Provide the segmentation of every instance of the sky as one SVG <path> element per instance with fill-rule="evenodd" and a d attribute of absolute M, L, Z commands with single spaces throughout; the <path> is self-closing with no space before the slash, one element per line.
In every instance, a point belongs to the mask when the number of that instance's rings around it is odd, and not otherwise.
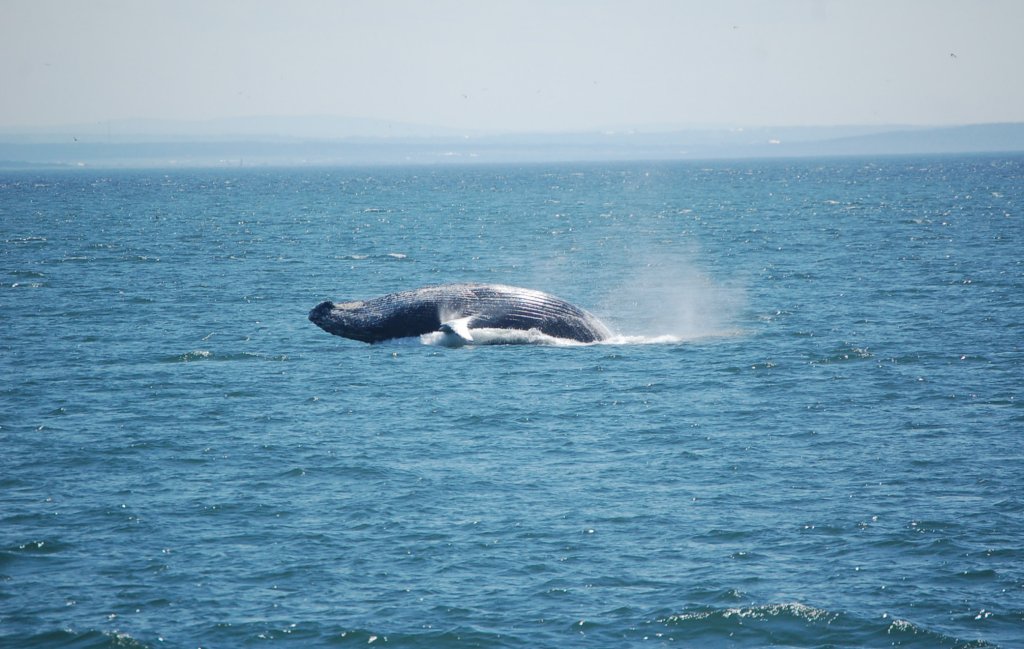
<path fill-rule="evenodd" d="M 284 117 L 331 116 L 370 119 L 492 133 L 724 127 L 866 125 L 945 125 L 1024 121 L 1024 37 L 1024 3 L 1019 0 L 626 0 L 622 1 L 298 0 L 0 0 L 0 130 L 137 119 L 196 120 L 261 116 Z"/>

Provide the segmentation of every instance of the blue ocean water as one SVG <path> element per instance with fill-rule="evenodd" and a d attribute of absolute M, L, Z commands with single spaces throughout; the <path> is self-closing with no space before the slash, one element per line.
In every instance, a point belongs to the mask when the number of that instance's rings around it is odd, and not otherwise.
<path fill-rule="evenodd" d="M 1024 647 L 1024 253 L 1024 157 L 954 157 L 341 169 L 101 170 L 3 172 L 0 176 L 0 365 L 0 647 L 261 647 L 274 646 L 515 647 Z M 451 281 L 496 282 L 546 290 L 599 314 L 619 335 L 608 344 L 439 347 L 412 340 L 370 346 L 326 334 L 305 319 L 313 305 Z"/>

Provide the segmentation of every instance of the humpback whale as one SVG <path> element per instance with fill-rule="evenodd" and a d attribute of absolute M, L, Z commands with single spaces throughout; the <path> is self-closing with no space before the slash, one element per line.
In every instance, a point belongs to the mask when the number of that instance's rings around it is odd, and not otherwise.
<path fill-rule="evenodd" d="M 495 284 L 466 283 L 437 285 L 389 294 L 366 300 L 343 302 L 324 301 L 309 312 L 309 320 L 331 334 L 370 343 L 438 332 L 454 336 L 462 344 L 473 342 L 473 329 L 498 329 L 537 330 L 548 336 L 588 343 L 604 340 L 611 336 L 609 329 L 597 318 L 585 310 L 554 296 L 535 290 Z"/>

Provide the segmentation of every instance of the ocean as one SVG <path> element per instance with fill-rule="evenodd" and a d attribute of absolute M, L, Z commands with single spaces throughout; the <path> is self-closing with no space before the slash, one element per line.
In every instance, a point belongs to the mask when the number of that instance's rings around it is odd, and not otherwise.
<path fill-rule="evenodd" d="M 1023 647 L 1024 627 L 1024 155 L 348 168 L 90 169 L 0 171 L 0 646 L 6 647 L 834 647 Z M 329 335 L 306 320 L 313 306 L 459 280 L 507 284 L 551 292 L 596 314 L 616 333 L 610 342 L 440 346 L 416 338 L 370 345 Z"/>

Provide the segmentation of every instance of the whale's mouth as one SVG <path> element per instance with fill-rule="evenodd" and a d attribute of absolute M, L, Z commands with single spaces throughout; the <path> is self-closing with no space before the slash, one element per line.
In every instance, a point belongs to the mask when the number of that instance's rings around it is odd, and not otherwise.
<path fill-rule="evenodd" d="M 324 301 L 316 306 L 309 312 L 308 319 L 320 328 L 329 333 L 343 337 L 370 343 L 377 342 L 382 339 L 374 333 L 372 326 L 368 329 L 361 316 L 360 310 L 365 306 L 365 302 L 360 301 L 340 303 L 328 301 Z"/>
<path fill-rule="evenodd" d="M 324 301 L 312 309 L 307 318 L 312 322 L 319 324 L 324 321 L 333 309 L 335 305 L 329 301 Z"/>

